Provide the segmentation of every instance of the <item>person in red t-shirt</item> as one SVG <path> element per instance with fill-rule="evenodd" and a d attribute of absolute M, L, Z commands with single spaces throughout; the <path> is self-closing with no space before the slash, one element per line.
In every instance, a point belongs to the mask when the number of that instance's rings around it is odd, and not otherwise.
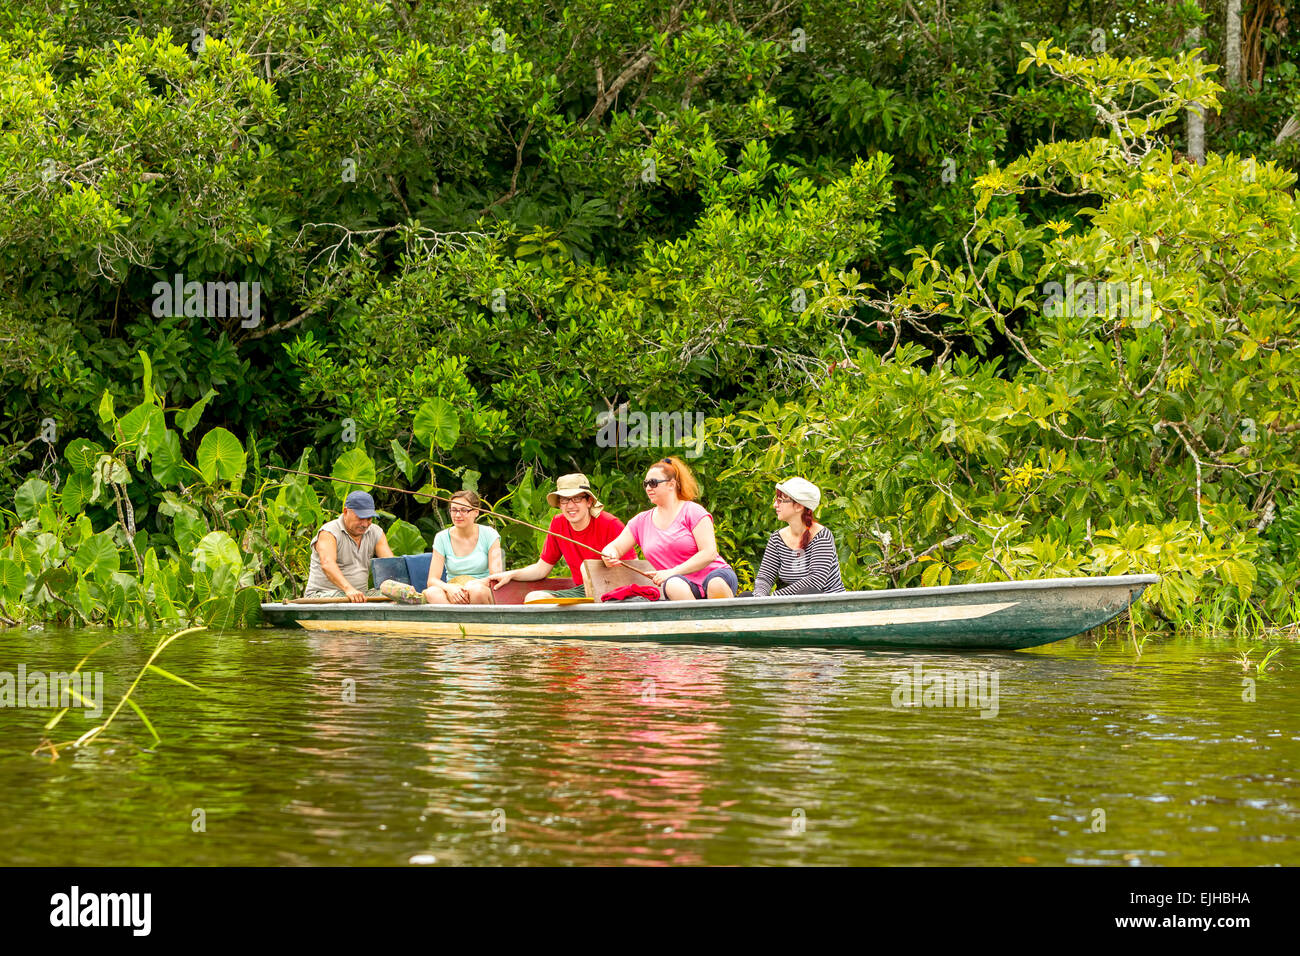
<path fill-rule="evenodd" d="M 526 601 L 542 597 L 584 597 L 585 593 L 581 569 L 583 560 L 599 558 L 604 547 L 619 537 L 625 527 L 622 521 L 602 510 L 603 506 L 592 492 L 586 476 L 580 473 L 563 476 L 558 479 L 556 490 L 546 496 L 549 504 L 560 509 L 560 513 L 552 519 L 539 560 L 527 567 L 494 573 L 486 578 L 493 590 L 512 580 L 533 581 L 545 579 L 562 556 L 565 561 L 576 586 L 559 591 L 534 591 L 525 596 Z M 635 551 L 631 548 L 622 557 L 628 561 L 635 558 Z M 574 540 L 589 546 L 582 548 Z"/>

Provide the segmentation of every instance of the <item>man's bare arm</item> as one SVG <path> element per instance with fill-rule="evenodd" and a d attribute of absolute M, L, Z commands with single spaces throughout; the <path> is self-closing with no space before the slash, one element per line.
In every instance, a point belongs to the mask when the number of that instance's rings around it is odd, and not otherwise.
<path fill-rule="evenodd" d="M 320 560 L 321 569 L 325 576 L 350 598 L 364 600 L 364 594 L 347 580 L 337 562 L 337 543 L 332 533 L 322 530 L 318 536 L 315 547 Z"/>

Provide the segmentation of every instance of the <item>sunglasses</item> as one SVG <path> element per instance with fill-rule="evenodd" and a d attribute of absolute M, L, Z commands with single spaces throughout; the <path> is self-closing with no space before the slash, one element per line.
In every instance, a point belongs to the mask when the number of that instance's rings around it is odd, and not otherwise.
<path fill-rule="evenodd" d="M 652 489 L 657 488 L 658 485 L 667 482 L 674 480 L 672 479 L 646 479 L 643 483 L 647 489 Z"/>

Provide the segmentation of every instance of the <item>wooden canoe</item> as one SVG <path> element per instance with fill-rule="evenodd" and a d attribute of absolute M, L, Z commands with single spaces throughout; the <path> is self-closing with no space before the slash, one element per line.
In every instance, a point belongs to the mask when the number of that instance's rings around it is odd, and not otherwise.
<path fill-rule="evenodd" d="M 1059 641 L 1107 623 L 1126 610 L 1158 576 L 1123 575 L 847 592 L 837 594 L 675 602 L 614 602 L 566 606 L 532 605 L 473 606 L 372 604 L 297 605 L 282 603 L 262 604 L 263 622 L 275 626 L 299 626 L 311 631 L 404 637 L 527 638 L 744 645 L 845 646 L 957 649 L 1021 649 Z"/>

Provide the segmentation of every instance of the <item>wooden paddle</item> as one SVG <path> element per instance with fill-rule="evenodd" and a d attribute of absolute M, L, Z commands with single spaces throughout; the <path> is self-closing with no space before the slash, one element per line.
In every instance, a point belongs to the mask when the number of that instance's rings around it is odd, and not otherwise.
<path fill-rule="evenodd" d="M 603 552 L 587 543 L 559 534 L 517 518 L 480 506 L 477 510 L 489 515 L 519 524 L 569 542 L 603 557 Z M 370 487 L 451 503 L 453 499 L 426 492 L 417 492 L 385 485 L 373 484 Z M 327 476 L 284 468 L 277 466 L 266 466 L 272 470 L 278 470 L 286 473 L 332 481 L 340 480 Z M 648 579 L 652 579 L 654 574 L 622 562 L 621 566 L 625 567 Z"/>
<path fill-rule="evenodd" d="M 334 596 L 332 597 L 302 597 L 291 599 L 284 603 L 303 604 L 355 603 L 345 596 Z M 391 598 L 379 596 L 367 596 L 365 600 L 367 603 L 376 602 L 382 602 L 393 603 Z"/>

